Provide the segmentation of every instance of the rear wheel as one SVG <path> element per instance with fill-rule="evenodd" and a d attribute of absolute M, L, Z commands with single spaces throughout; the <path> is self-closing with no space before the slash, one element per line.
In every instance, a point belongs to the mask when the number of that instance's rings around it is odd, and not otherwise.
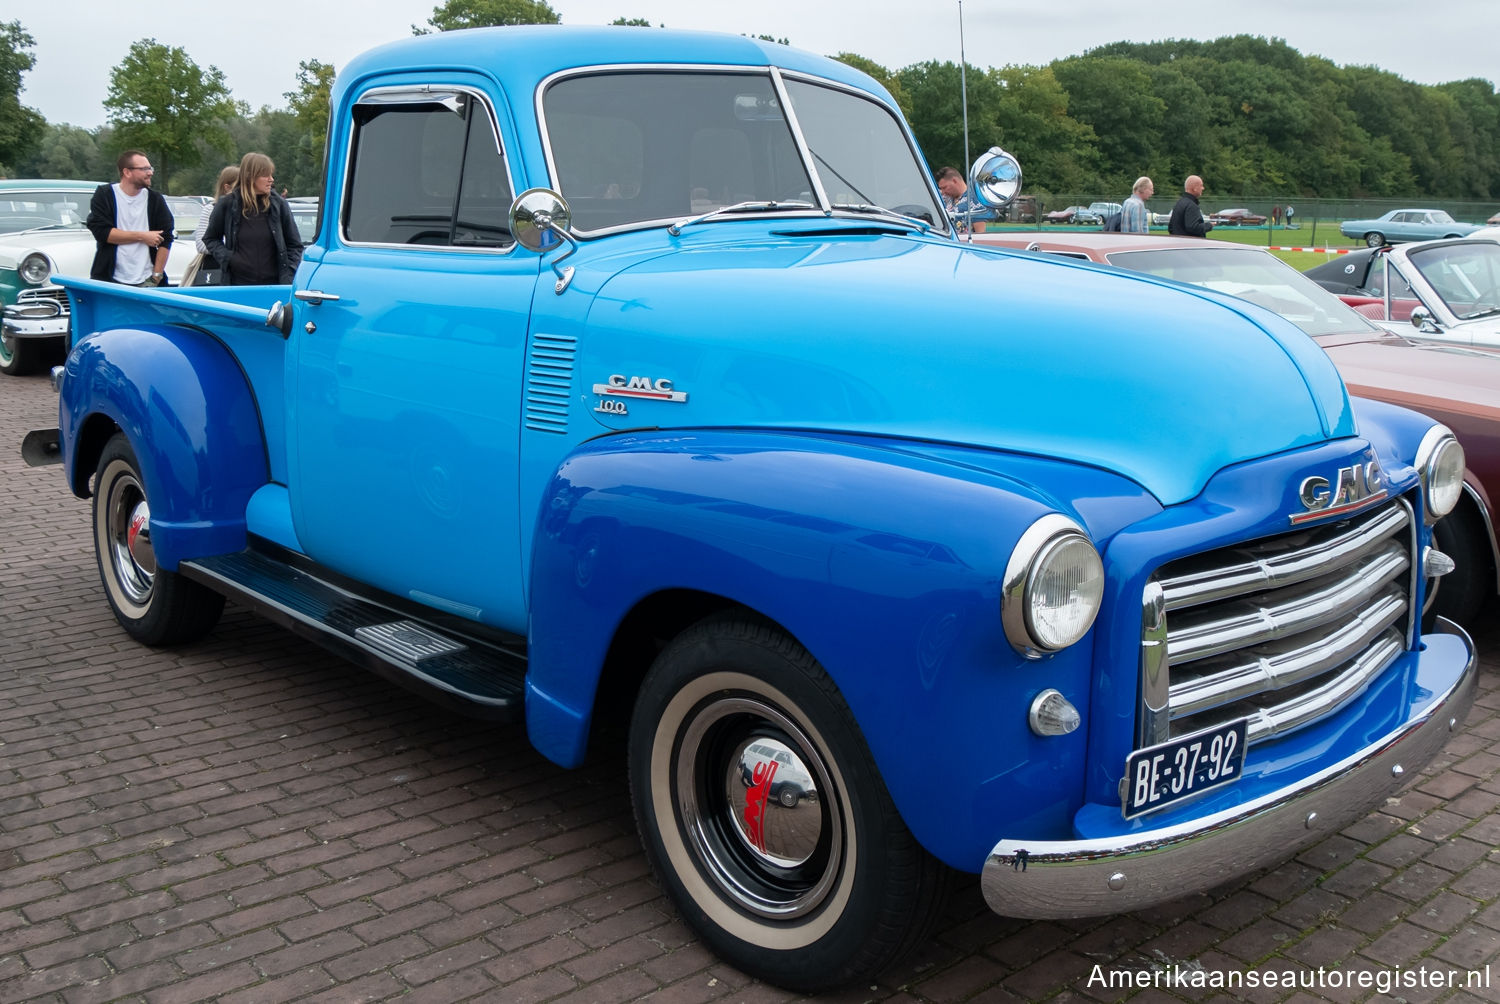
<path fill-rule="evenodd" d="M 97 467 L 93 503 L 93 522 L 96 557 L 104 590 L 117 620 L 133 638 L 150 645 L 166 645 L 191 641 L 207 633 L 218 620 L 224 603 L 224 597 L 171 571 L 158 568 L 151 539 L 150 508 L 138 463 L 126 437 L 118 432 L 106 444 Z"/>
<path fill-rule="evenodd" d="M 1378 232 L 1371 232 L 1366 234 L 1364 239 L 1367 246 L 1373 248 L 1385 246 L 1386 242 L 1385 234 Z"/>
<path fill-rule="evenodd" d="M 0 372 L 14 376 L 26 375 L 36 371 L 40 364 L 41 358 L 40 347 L 34 339 L 18 339 L 9 334 L 0 332 Z"/>
<path fill-rule="evenodd" d="M 923 941 L 941 908 L 948 871 L 919 846 L 899 817 L 846 703 L 812 655 L 777 629 L 748 618 L 715 617 L 694 626 L 667 646 L 646 676 L 635 707 L 629 738 L 631 794 L 648 859 L 682 915 L 718 955 L 748 974 L 800 992 L 815 992 L 872 975 Z M 792 813 L 771 794 L 779 760 L 805 772 L 808 807 Z M 762 754 L 768 746 L 778 754 L 774 762 Z"/>

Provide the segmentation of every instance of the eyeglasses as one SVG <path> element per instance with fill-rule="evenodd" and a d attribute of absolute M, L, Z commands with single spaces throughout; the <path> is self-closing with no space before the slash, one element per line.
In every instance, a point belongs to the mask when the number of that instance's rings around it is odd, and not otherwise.
<path fill-rule="evenodd" d="M 133 166 L 128 168 L 128 170 L 136 171 L 140 171 L 148 173 L 154 173 L 154 168 L 148 164 L 144 166 Z"/>

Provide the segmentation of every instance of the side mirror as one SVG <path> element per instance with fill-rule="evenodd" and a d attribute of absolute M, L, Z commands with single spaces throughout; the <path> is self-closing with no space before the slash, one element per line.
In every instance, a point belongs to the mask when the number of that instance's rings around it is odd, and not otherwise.
<path fill-rule="evenodd" d="M 576 251 L 577 243 L 568 232 L 571 224 L 571 211 L 561 195 L 548 189 L 534 188 L 522 192 L 515 199 L 509 212 L 509 225 L 512 234 L 520 245 L 533 252 L 544 252 L 565 241 L 570 245 L 569 250 L 551 263 L 557 279 L 554 287 L 555 293 L 560 294 L 566 290 L 574 274 L 573 267 L 560 268 L 559 263 Z"/>
<path fill-rule="evenodd" d="M 997 146 L 989 149 L 974 162 L 970 172 L 969 189 L 979 203 L 990 209 L 1000 209 L 1012 202 L 1019 193 L 1022 186 L 1022 170 L 1017 158 Z"/>
<path fill-rule="evenodd" d="M 512 234 L 522 246 L 533 252 L 540 252 L 556 246 L 562 233 L 566 233 L 571 224 L 571 212 L 565 200 L 558 194 L 548 189 L 534 188 L 523 192 L 515 198 L 509 212 L 509 223 Z"/>
<path fill-rule="evenodd" d="M 1414 328 L 1425 334 L 1434 334 L 1439 333 L 1440 329 L 1428 308 L 1424 306 L 1417 306 L 1411 311 L 1410 322 Z"/>

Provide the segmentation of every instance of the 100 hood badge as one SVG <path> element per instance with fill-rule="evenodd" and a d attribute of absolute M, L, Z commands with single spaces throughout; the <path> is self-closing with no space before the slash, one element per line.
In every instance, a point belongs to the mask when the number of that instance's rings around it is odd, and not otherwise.
<path fill-rule="evenodd" d="M 1378 461 L 1370 460 L 1366 462 L 1340 468 L 1333 482 L 1322 476 L 1312 476 L 1304 479 L 1299 489 L 1299 500 L 1307 511 L 1291 515 L 1290 520 L 1293 525 L 1316 519 L 1350 512 L 1387 497 L 1388 493 L 1382 483 L 1382 474 Z"/>

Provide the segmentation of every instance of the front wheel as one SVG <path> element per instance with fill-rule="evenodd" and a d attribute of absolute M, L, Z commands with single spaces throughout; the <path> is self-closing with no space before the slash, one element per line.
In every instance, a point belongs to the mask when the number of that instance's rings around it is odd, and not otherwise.
<path fill-rule="evenodd" d="M 629 771 L 632 801 L 648 859 L 684 918 L 719 956 L 752 976 L 805 994 L 842 985 L 882 970 L 925 939 L 943 904 L 947 869 L 919 846 L 900 818 L 848 707 L 827 675 L 807 651 L 776 628 L 745 617 L 720 616 L 701 622 L 670 643 L 650 669 L 636 702 L 629 737 Z M 787 813 L 770 793 L 780 764 L 804 771 L 809 808 Z"/>
<path fill-rule="evenodd" d="M 1385 235 L 1379 232 L 1370 232 L 1365 235 L 1365 242 L 1368 247 L 1377 248 L 1385 246 L 1386 242 Z"/>
<path fill-rule="evenodd" d="M 1454 570 L 1436 581 L 1436 592 L 1429 610 L 1429 622 L 1437 616 L 1447 617 L 1473 632 L 1480 627 L 1481 614 L 1496 595 L 1496 581 L 1489 535 L 1477 510 L 1462 504 L 1458 509 L 1437 522 L 1433 529 L 1435 546 L 1455 561 Z"/>
<path fill-rule="evenodd" d="M 150 508 L 137 460 L 127 438 L 119 432 L 108 441 L 100 457 L 95 480 L 92 517 L 96 557 L 104 590 L 117 620 L 133 638 L 150 645 L 169 645 L 195 640 L 208 632 L 220 618 L 224 597 L 174 572 L 158 568 L 151 539 Z"/>
<path fill-rule="evenodd" d="M 26 375 L 38 370 L 41 358 L 40 346 L 35 339 L 22 339 L 0 332 L 0 372 L 13 376 Z"/>

